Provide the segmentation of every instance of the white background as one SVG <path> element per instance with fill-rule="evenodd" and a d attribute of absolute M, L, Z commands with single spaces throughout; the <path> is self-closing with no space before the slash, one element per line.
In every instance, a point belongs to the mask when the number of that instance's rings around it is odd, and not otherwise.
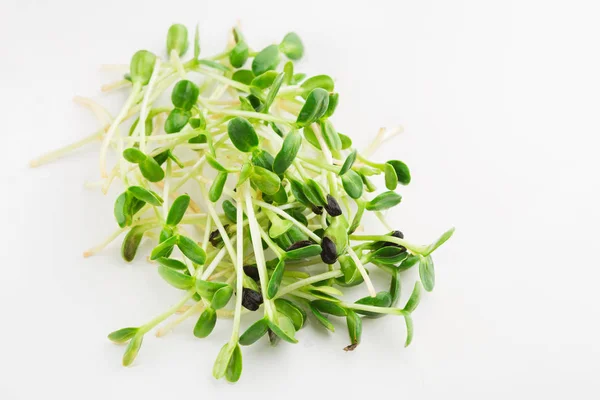
<path fill-rule="evenodd" d="M 0 287 L 0 399 L 243 398 L 371 398 L 375 396 L 414 399 L 598 398 L 599 320 L 598 262 L 600 105 L 599 10 L 596 2 L 470 1 L 373 1 L 364 2 L 286 1 L 95 1 L 1 1 L 0 8 L 0 84 L 2 209 Z M 123 348 L 107 342 L 105 334 L 117 328 L 143 323 L 173 303 L 179 296 L 144 261 L 125 266 L 116 243 L 99 256 L 84 260 L 80 253 L 113 231 L 112 199 L 82 187 L 85 181 L 98 179 L 96 145 L 61 161 L 33 171 L 26 166 L 30 158 L 95 131 L 98 125 L 91 113 L 70 102 L 74 94 L 90 96 L 114 108 L 123 97 L 101 97 L 98 86 L 118 77 L 98 69 L 102 63 L 126 63 L 139 47 L 163 53 L 166 30 L 171 23 L 200 24 L 204 55 L 218 52 L 225 44 L 226 32 L 238 19 L 255 49 L 280 40 L 288 30 L 300 33 L 307 53 L 299 67 L 310 74 L 327 73 L 335 78 L 341 101 L 333 122 L 362 148 L 381 126 L 404 125 L 405 133 L 375 157 L 380 160 L 402 158 L 413 170 L 413 184 L 401 190 L 405 201 L 390 217 L 413 241 L 427 243 L 451 225 L 458 227 L 455 236 L 435 254 L 437 281 L 434 292 L 425 296 L 415 315 L 414 344 L 404 350 L 404 321 L 393 317 L 365 322 L 362 345 L 353 353 L 342 352 L 348 338 L 341 320 L 334 335 L 309 327 L 299 332 L 300 344 L 271 347 L 264 343 L 243 349 L 244 372 L 238 385 L 212 379 L 212 362 L 229 334 L 230 323 L 221 321 L 211 337 L 202 341 L 192 336 L 192 320 L 161 340 L 148 335 L 133 368 L 119 366 Z"/>

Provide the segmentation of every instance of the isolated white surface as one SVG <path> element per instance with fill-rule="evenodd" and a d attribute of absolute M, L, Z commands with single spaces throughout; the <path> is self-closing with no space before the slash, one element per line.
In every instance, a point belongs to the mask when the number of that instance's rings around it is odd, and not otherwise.
<path fill-rule="evenodd" d="M 594 2 L 369 1 L 365 2 L 286 1 L 50 2 L 3 0 L 0 6 L 0 112 L 2 116 L 2 263 L 0 279 L 0 398 L 8 400 L 51 398 L 75 399 L 281 398 L 373 398 L 379 396 L 414 399 L 598 398 L 599 316 L 600 293 L 598 289 L 599 146 L 600 74 L 598 8 Z M 193 320 L 161 340 L 148 335 L 133 368 L 119 366 L 123 348 L 107 342 L 106 334 L 116 328 L 143 323 L 173 303 L 179 296 L 144 262 L 127 265 L 120 259 L 118 242 L 96 257 L 84 260 L 80 253 L 113 231 L 112 198 L 83 188 L 83 181 L 98 179 L 97 147 L 91 146 L 62 161 L 34 170 L 27 168 L 28 159 L 94 131 L 98 125 L 90 113 L 70 102 L 74 94 L 90 96 L 114 108 L 122 97 L 100 97 L 99 86 L 117 76 L 98 70 L 102 63 L 126 63 L 139 47 L 161 52 L 170 23 L 200 24 L 204 55 L 222 50 L 228 29 L 239 19 L 254 48 L 278 41 L 290 30 L 298 32 L 306 45 L 306 57 L 298 67 L 311 74 L 326 73 L 335 77 L 341 103 L 333 121 L 340 130 L 352 136 L 360 149 L 381 126 L 404 125 L 405 133 L 377 155 L 376 159 L 401 158 L 413 171 L 413 184 L 400 190 L 405 201 L 389 218 L 414 241 L 427 243 L 451 225 L 458 227 L 455 236 L 435 254 L 437 281 L 434 292 L 425 296 L 415 315 L 415 340 L 404 350 L 404 321 L 392 317 L 364 323 L 363 342 L 353 354 L 341 351 L 348 338 L 341 320 L 334 336 L 308 326 L 299 333 L 300 343 L 271 348 L 265 343 L 243 349 L 244 373 L 236 386 L 211 378 L 212 364 L 231 327 L 224 321 L 208 339 L 198 341 L 191 333 Z"/>

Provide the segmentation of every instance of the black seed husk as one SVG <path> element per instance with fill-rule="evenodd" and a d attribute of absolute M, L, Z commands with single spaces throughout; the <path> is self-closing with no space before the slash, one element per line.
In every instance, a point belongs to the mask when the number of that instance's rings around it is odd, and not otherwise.
<path fill-rule="evenodd" d="M 334 264 L 337 260 L 338 256 L 337 255 L 337 250 L 335 244 L 329 237 L 325 236 L 322 241 L 321 244 L 322 251 L 321 256 L 322 261 L 327 264 Z"/>
<path fill-rule="evenodd" d="M 391 236 L 398 237 L 396 238 L 404 239 L 404 235 L 401 231 L 397 230 L 396 230 L 391 233 Z M 395 243 L 389 242 L 385 242 L 383 246 L 391 246 L 400 248 L 404 250 L 405 252 L 406 248 L 405 247 Z"/>
<path fill-rule="evenodd" d="M 244 273 L 249 277 L 258 282 L 260 281 L 259 273 L 256 265 L 245 265 L 247 266 L 243 266 Z"/>
<path fill-rule="evenodd" d="M 342 211 L 336 199 L 332 196 L 328 194 L 327 195 L 327 203 L 324 207 L 328 214 L 333 217 L 336 217 L 342 214 Z"/>
<path fill-rule="evenodd" d="M 301 248 L 306 247 L 313 244 L 313 242 L 309 240 L 302 240 L 294 243 L 286 249 L 286 252 Z"/>
<path fill-rule="evenodd" d="M 318 215 L 322 215 L 323 211 L 323 207 L 314 205 L 312 205 L 311 209 L 313 213 L 314 213 Z"/>
<path fill-rule="evenodd" d="M 247 288 L 243 288 L 242 295 L 242 306 L 251 311 L 256 311 L 263 302 L 263 298 L 262 294 L 256 291 Z"/>
<path fill-rule="evenodd" d="M 221 237 L 218 229 L 215 229 L 209 236 L 209 242 L 215 247 L 216 247 L 222 242 Z"/>

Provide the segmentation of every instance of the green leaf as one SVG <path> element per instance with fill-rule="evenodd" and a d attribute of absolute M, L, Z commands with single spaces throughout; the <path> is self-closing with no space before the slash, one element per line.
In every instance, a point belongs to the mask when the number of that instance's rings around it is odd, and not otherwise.
<path fill-rule="evenodd" d="M 204 250 L 193 240 L 185 236 L 179 235 L 177 245 L 180 250 L 185 256 L 196 264 L 203 265 L 206 259 L 206 254 Z"/>
<path fill-rule="evenodd" d="M 242 371 L 242 355 L 241 350 L 238 344 L 236 343 L 234 350 L 229 362 L 225 373 L 225 377 L 228 382 L 234 383 L 238 381 L 241 375 Z"/>
<path fill-rule="evenodd" d="M 362 196 L 364 184 L 360 176 L 354 171 L 350 169 L 345 174 L 341 176 L 342 182 L 343 187 L 345 191 L 350 197 L 354 199 L 358 199 Z"/>
<path fill-rule="evenodd" d="M 194 336 L 200 338 L 204 338 L 210 335 L 214 328 L 216 324 L 217 318 L 216 310 L 210 307 L 202 312 L 195 325 L 193 331 Z"/>
<path fill-rule="evenodd" d="M 166 220 L 166 224 L 171 226 L 175 226 L 180 223 L 189 205 L 190 201 L 190 195 L 185 194 L 176 198 L 171 207 L 168 213 Z"/>
<path fill-rule="evenodd" d="M 128 346 L 127 346 L 123 356 L 122 362 L 123 366 L 128 366 L 132 364 L 136 357 L 142 344 L 143 338 L 143 334 L 136 334 L 129 342 Z"/>
<path fill-rule="evenodd" d="M 397 160 L 389 160 L 386 164 L 392 166 L 396 174 L 398 183 L 404 185 L 408 185 L 411 180 L 411 176 L 410 171 L 406 164 L 401 161 Z"/>
<path fill-rule="evenodd" d="M 254 128 L 245 118 L 239 117 L 234 117 L 228 124 L 228 135 L 234 146 L 239 150 L 243 152 L 252 152 L 259 144 L 259 140 Z"/>
<path fill-rule="evenodd" d="M 404 311 L 411 313 L 416 309 L 420 301 L 421 293 L 421 284 L 417 281 L 414 286 L 413 290 L 410 297 L 407 302 L 404 308 Z"/>
<path fill-rule="evenodd" d="M 324 116 L 326 118 L 328 118 L 332 116 L 337 108 L 339 101 L 339 94 L 337 93 L 330 93 L 329 95 L 329 99 L 328 108 Z"/>
<path fill-rule="evenodd" d="M 353 233 L 359 226 L 363 215 L 365 210 L 365 206 L 363 202 L 357 202 L 357 209 L 356 213 L 355 213 L 351 224 L 348 230 L 349 235 Z"/>
<path fill-rule="evenodd" d="M 272 172 L 273 168 L 274 157 L 267 151 L 260 149 L 254 149 L 252 156 L 252 163 L 257 166 L 264 168 Z"/>
<path fill-rule="evenodd" d="M 211 303 L 211 307 L 216 310 L 220 309 L 227 305 L 233 294 L 233 288 L 228 285 L 215 291 Z"/>
<path fill-rule="evenodd" d="M 226 216 L 231 222 L 236 223 L 237 221 L 237 207 L 229 200 L 224 200 L 222 204 L 223 211 Z"/>
<path fill-rule="evenodd" d="M 158 270 L 159 275 L 168 283 L 172 286 L 179 289 L 184 290 L 190 289 L 194 284 L 195 278 L 189 275 L 178 270 L 167 267 L 163 265 L 159 265 Z"/>
<path fill-rule="evenodd" d="M 252 80 L 251 85 L 262 90 L 270 87 L 278 76 L 278 72 L 274 71 L 267 71 L 262 74 L 256 77 Z"/>
<path fill-rule="evenodd" d="M 392 297 L 390 293 L 385 291 L 381 291 L 377 293 L 376 297 L 372 297 L 368 296 L 360 299 L 355 302 L 355 304 L 359 304 L 372 306 L 377 307 L 390 307 L 392 301 Z M 383 316 L 384 314 L 377 313 L 373 312 L 359 310 L 355 310 L 357 313 L 374 318 L 378 318 Z"/>
<path fill-rule="evenodd" d="M 302 137 L 300 133 L 296 131 L 291 131 L 285 137 L 280 151 L 276 156 L 273 163 L 273 171 L 278 174 L 282 174 L 291 166 L 297 155 L 301 147 L 302 141 Z"/>
<path fill-rule="evenodd" d="M 260 110 L 260 111 L 264 113 L 268 113 L 271 105 L 275 100 L 276 96 L 280 89 L 284 79 L 284 73 L 279 73 L 270 87 L 268 94 Z"/>
<path fill-rule="evenodd" d="M 405 347 L 408 347 L 412 341 L 414 331 L 412 317 L 408 314 L 404 314 L 404 317 L 406 325 L 407 335 L 405 343 Z"/>
<path fill-rule="evenodd" d="M 168 31 L 166 44 L 167 50 L 167 54 L 171 54 L 172 50 L 175 50 L 178 56 L 182 56 L 187 50 L 189 44 L 188 35 L 188 30 L 184 25 L 180 24 L 174 24 L 170 26 Z"/>
<path fill-rule="evenodd" d="M 288 317 L 293 323 L 296 331 L 300 330 L 303 326 L 306 320 L 306 314 L 304 310 L 292 302 L 288 300 L 284 299 L 275 299 L 274 303 L 277 310 Z"/>
<path fill-rule="evenodd" d="M 130 201 L 130 195 L 126 192 L 120 194 L 117 198 L 115 202 L 114 209 L 114 215 L 119 227 L 123 228 L 131 224 L 132 220 L 132 216 L 129 211 Z"/>
<path fill-rule="evenodd" d="M 115 343 L 120 344 L 125 343 L 135 336 L 140 329 L 137 327 L 129 327 L 127 328 L 123 328 L 110 333 L 108 336 L 108 339 Z"/>
<path fill-rule="evenodd" d="M 199 279 L 196 279 L 195 284 L 196 292 L 204 299 L 211 302 L 213 298 L 216 291 L 229 285 L 222 282 L 217 282 L 207 281 Z"/>
<path fill-rule="evenodd" d="M 231 79 L 246 85 L 250 85 L 251 83 L 255 77 L 254 73 L 250 70 L 249 70 L 242 69 L 238 70 L 233 74 Z"/>
<path fill-rule="evenodd" d="M 297 73 L 293 75 L 291 80 L 290 83 L 291 85 L 295 85 L 301 82 L 306 78 L 306 74 L 304 73 Z"/>
<path fill-rule="evenodd" d="M 434 265 L 432 259 L 430 255 L 424 257 L 422 256 L 420 257 L 419 268 L 419 275 L 424 288 L 426 291 L 431 292 L 435 285 L 435 276 Z"/>
<path fill-rule="evenodd" d="M 341 133 L 339 133 L 340 138 L 342 145 L 342 150 L 345 150 L 350 148 L 351 146 L 352 148 L 352 140 L 347 136 Z"/>
<path fill-rule="evenodd" d="M 266 47 L 257 54 L 254 59 L 252 63 L 252 69 L 253 73 L 257 76 L 262 74 L 267 71 L 276 69 L 280 61 L 280 57 L 279 50 L 277 45 L 271 45 Z"/>
<path fill-rule="evenodd" d="M 320 245 L 316 244 L 312 244 L 307 246 L 288 251 L 287 250 L 285 258 L 290 259 L 301 259 L 313 257 L 320 255 L 322 250 Z"/>
<path fill-rule="evenodd" d="M 392 301 L 390 307 L 394 307 L 399 299 L 401 291 L 401 288 L 399 276 L 399 272 L 397 269 L 393 269 L 392 272 L 392 278 L 390 283 L 390 287 L 389 291 Z"/>
<path fill-rule="evenodd" d="M 138 50 L 133 56 L 130 63 L 130 78 L 132 83 L 144 85 L 148 84 L 153 72 L 156 59 L 156 56 L 152 53 L 148 51 L 144 50 Z"/>
<path fill-rule="evenodd" d="M 239 344 L 246 346 L 253 344 L 266 334 L 269 328 L 268 321 L 264 318 L 259 320 L 254 323 L 240 336 L 239 340 Z"/>
<path fill-rule="evenodd" d="M 179 238 L 177 234 L 166 239 L 160 243 L 152 250 L 150 258 L 151 260 L 155 260 L 160 257 L 167 256 L 171 252 L 173 248 L 177 243 Z"/>
<path fill-rule="evenodd" d="M 122 257 L 125 261 L 130 262 L 134 259 L 144 234 L 147 228 L 141 225 L 135 226 L 129 230 L 122 243 L 121 252 Z"/>
<path fill-rule="evenodd" d="M 249 57 L 249 49 L 247 43 L 241 39 L 229 53 L 229 60 L 231 65 L 235 68 L 241 68 L 246 62 Z"/>
<path fill-rule="evenodd" d="M 138 164 L 144 161 L 147 157 L 143 152 L 136 148 L 128 148 L 123 151 L 123 157 L 129 162 L 136 164 Z"/>
<path fill-rule="evenodd" d="M 190 118 L 189 123 L 192 128 L 199 131 L 203 131 L 206 127 L 206 120 L 203 113 L 200 112 L 192 118 Z M 188 140 L 188 143 L 206 143 L 207 139 L 205 134 L 200 134 L 195 137 Z"/>
<path fill-rule="evenodd" d="M 269 211 L 268 214 L 271 222 L 271 226 L 269 229 L 269 236 L 272 238 L 276 238 L 282 235 L 288 231 L 293 225 L 292 221 L 282 219 L 277 216 Z"/>
<path fill-rule="evenodd" d="M 250 176 L 251 182 L 260 190 L 264 193 L 270 195 L 274 195 L 279 189 L 281 182 L 279 177 L 274 173 L 264 168 L 258 166 L 254 166 L 253 170 Z"/>
<path fill-rule="evenodd" d="M 343 350 L 349 351 L 354 350 L 360 342 L 362 333 L 362 320 L 357 313 L 349 309 L 346 318 L 348 331 L 351 344 Z"/>
<path fill-rule="evenodd" d="M 370 261 L 384 264 L 388 265 L 392 265 L 397 264 L 403 261 L 408 257 L 408 253 L 407 253 L 405 248 L 401 247 L 393 246 L 386 246 L 378 249 L 370 254 Z"/>
<path fill-rule="evenodd" d="M 299 36 L 295 32 L 291 32 L 286 34 L 282 42 L 280 43 L 279 48 L 289 59 L 295 60 L 299 60 L 303 55 L 304 51 L 304 47 L 302 42 Z"/>
<path fill-rule="evenodd" d="M 191 117 L 190 111 L 185 110 L 177 108 L 174 108 L 169 114 L 165 122 L 164 127 L 164 131 L 168 134 L 176 133 L 181 131 L 185 126 L 188 122 Z"/>
<path fill-rule="evenodd" d="M 288 203 L 288 196 L 285 188 L 283 184 L 279 188 L 278 192 L 271 196 L 269 196 L 272 203 L 274 204 L 278 204 L 282 205 Z M 266 199 L 265 197 L 265 201 L 269 201 Z"/>
<path fill-rule="evenodd" d="M 134 197 L 151 205 L 156 206 L 162 206 L 163 200 L 159 195 L 140 186 L 130 186 L 126 191 Z"/>
<path fill-rule="evenodd" d="M 323 206 L 328 203 L 324 191 L 319 183 L 314 180 L 309 178 L 305 182 L 303 187 L 303 191 L 308 200 L 313 204 L 319 206 Z"/>
<path fill-rule="evenodd" d="M 320 324 L 330 331 L 334 333 L 335 329 L 332 323 L 323 315 L 321 313 L 317 308 L 313 306 L 311 301 L 310 305 L 309 303 L 309 308 Z"/>
<path fill-rule="evenodd" d="M 310 125 L 308 125 L 303 128 L 304 138 L 314 147 L 319 150 L 321 150 L 321 147 L 319 142 L 316 137 L 315 133 Z"/>
<path fill-rule="evenodd" d="M 151 157 L 147 157 L 146 159 L 139 164 L 140 171 L 145 178 L 151 182 L 157 182 L 161 181 L 164 177 L 164 172 L 159 164 L 155 159 Z"/>
<path fill-rule="evenodd" d="M 398 178 L 396 174 L 395 169 L 389 164 L 385 164 L 384 170 L 385 184 L 387 189 L 392 191 L 396 189 L 398 182 Z"/>
<path fill-rule="evenodd" d="M 299 126 L 305 126 L 317 121 L 324 115 L 328 108 L 329 96 L 326 90 L 320 88 L 316 88 L 309 93 L 303 106 L 298 115 L 296 122 Z"/>
<path fill-rule="evenodd" d="M 280 259 L 278 263 L 269 280 L 267 288 L 267 298 L 272 299 L 277 293 L 279 289 L 285 268 L 285 263 L 283 259 Z"/>
<path fill-rule="evenodd" d="M 210 201 L 214 203 L 214 202 L 218 201 L 221 196 L 228 176 L 228 172 L 219 172 L 215 178 L 209 190 L 208 196 Z"/>
<path fill-rule="evenodd" d="M 252 164 L 250 163 L 244 163 L 241 168 L 239 176 L 238 182 L 235 187 L 237 187 L 241 186 L 251 175 L 253 172 L 254 168 Z"/>
<path fill-rule="evenodd" d="M 151 135 L 151 134 L 153 130 L 153 116 L 151 112 L 149 112 L 145 122 L 145 130 L 144 134 L 147 136 Z M 131 136 L 133 135 L 136 129 L 139 122 L 139 116 L 131 125 L 129 129 L 128 135 Z"/>
<path fill-rule="evenodd" d="M 357 151 L 355 148 L 346 158 L 338 174 L 338 175 L 342 176 L 343 175 L 351 169 L 356 159 L 357 155 Z"/>
<path fill-rule="evenodd" d="M 304 188 L 303 184 L 299 181 L 294 179 L 289 179 L 290 185 L 290 187 L 292 194 L 297 201 L 305 205 L 309 205 L 310 202 L 304 193 Z"/>
<path fill-rule="evenodd" d="M 228 341 L 221 349 L 215 361 L 213 368 L 213 375 L 217 380 L 225 376 L 230 360 L 235 349 L 236 345 Z"/>
<path fill-rule="evenodd" d="M 327 75 L 318 75 L 310 78 L 303 82 L 301 86 L 305 93 L 309 93 L 314 89 L 319 88 L 323 89 L 328 92 L 332 92 L 334 89 L 334 82 L 332 78 Z"/>
<path fill-rule="evenodd" d="M 276 312 L 274 319 L 276 320 L 269 320 L 268 323 L 270 329 L 280 338 L 290 343 L 295 343 L 299 342 L 295 338 L 295 330 L 294 325 L 290 318 L 279 312 Z"/>
<path fill-rule="evenodd" d="M 291 82 L 293 78 L 294 72 L 294 66 L 292 62 L 288 60 L 284 66 L 283 70 L 284 76 L 284 83 L 287 85 L 291 85 Z"/>
<path fill-rule="evenodd" d="M 164 257 L 160 257 L 156 259 L 156 260 L 159 264 L 168 268 L 182 272 L 187 272 L 188 270 L 187 266 L 181 261 L 174 259 Z"/>
<path fill-rule="evenodd" d="M 341 140 L 338 133 L 335 129 L 332 124 L 329 120 L 321 121 L 320 126 L 322 135 L 325 142 L 330 149 L 335 152 L 341 150 Z"/>
<path fill-rule="evenodd" d="M 390 208 L 395 206 L 401 202 L 402 198 L 399 194 L 389 191 L 380 194 L 370 201 L 366 203 L 366 209 L 370 211 L 379 211 L 386 210 Z"/>
<path fill-rule="evenodd" d="M 171 94 L 171 100 L 174 106 L 180 109 L 188 111 L 192 109 L 195 106 L 199 96 L 200 91 L 198 86 L 192 82 L 188 80 L 180 80 L 174 87 Z"/>
<path fill-rule="evenodd" d="M 439 237 L 437 240 L 427 247 L 423 255 L 428 255 L 430 254 L 447 241 L 453 234 L 455 230 L 455 228 L 451 228 Z"/>
<path fill-rule="evenodd" d="M 335 303 L 324 300 L 315 300 L 311 302 L 311 305 L 322 313 L 329 314 L 340 317 L 343 317 L 347 315 L 347 310 L 339 305 Z"/>

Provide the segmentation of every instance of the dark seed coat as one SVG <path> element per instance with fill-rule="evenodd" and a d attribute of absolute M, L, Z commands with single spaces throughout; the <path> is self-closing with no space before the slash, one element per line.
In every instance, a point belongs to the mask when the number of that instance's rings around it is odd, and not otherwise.
<path fill-rule="evenodd" d="M 263 298 L 262 294 L 256 291 L 247 288 L 243 288 L 242 297 L 242 306 L 251 311 L 256 311 L 263 302 Z"/>
<path fill-rule="evenodd" d="M 342 214 L 342 211 L 336 199 L 332 196 L 328 194 L 327 195 L 327 203 L 324 207 L 328 214 L 333 217 L 336 217 Z"/>
<path fill-rule="evenodd" d="M 301 248 L 306 247 L 313 244 L 313 242 L 309 240 L 302 240 L 294 243 L 286 249 L 286 252 L 289 251 L 295 250 Z"/>
<path fill-rule="evenodd" d="M 325 236 L 322 241 L 321 244 L 322 251 L 321 256 L 322 261 L 327 264 L 334 264 L 337 260 L 338 256 L 337 255 L 337 250 L 335 244 L 329 237 Z"/>

